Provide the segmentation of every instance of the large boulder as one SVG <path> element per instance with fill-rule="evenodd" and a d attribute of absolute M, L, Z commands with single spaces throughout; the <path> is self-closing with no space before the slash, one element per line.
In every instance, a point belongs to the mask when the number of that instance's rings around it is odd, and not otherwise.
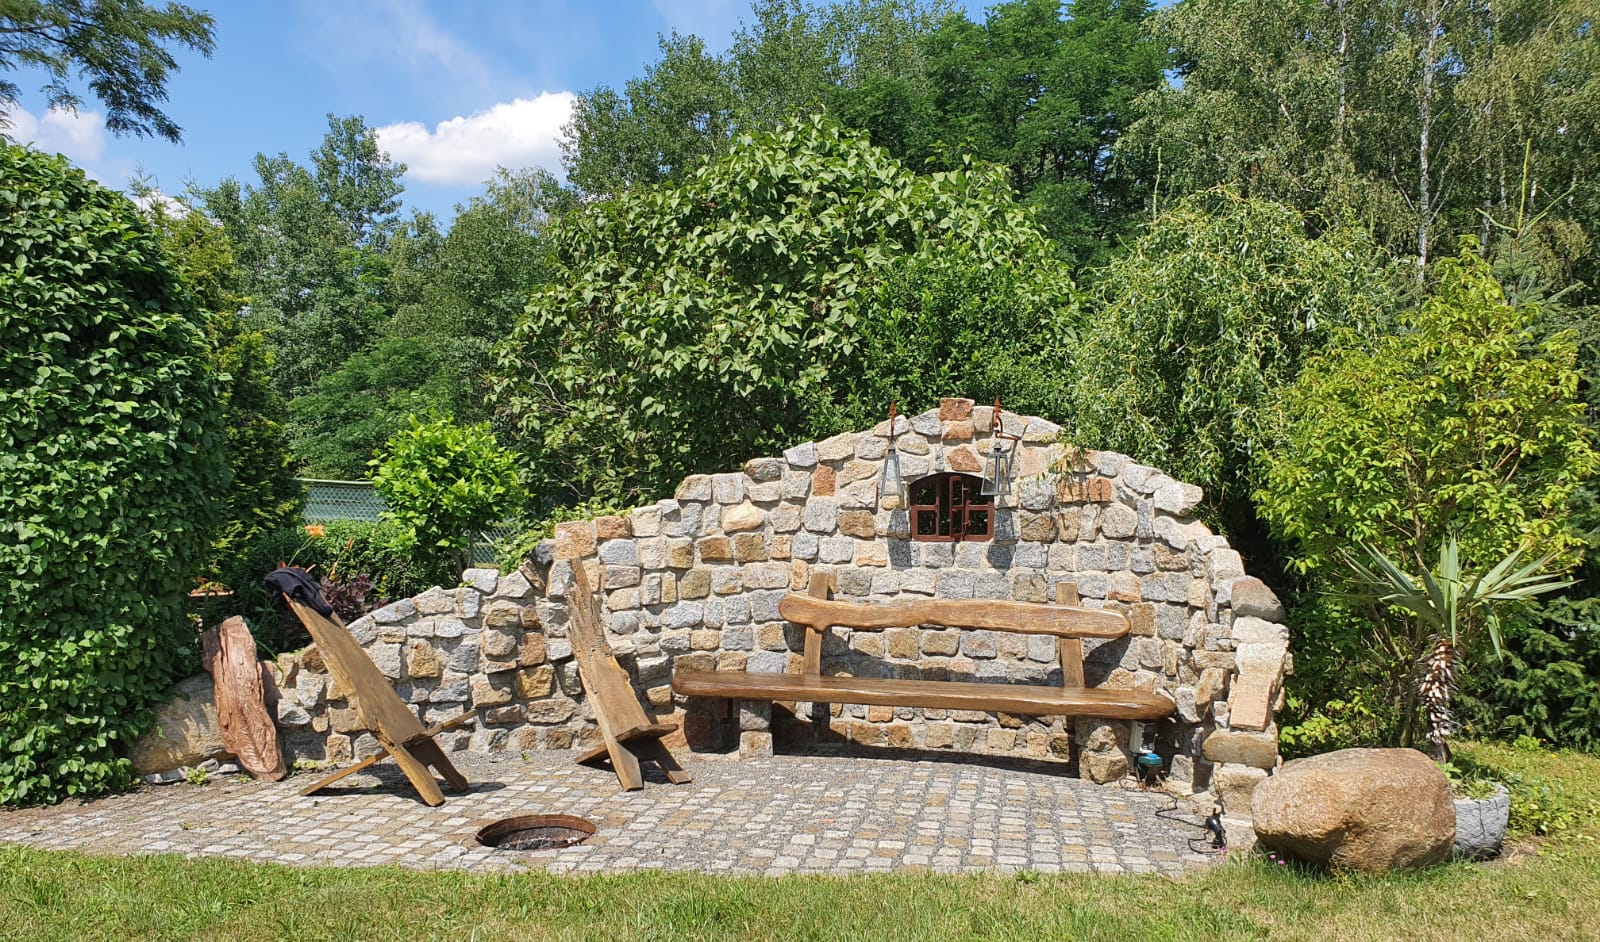
<path fill-rule="evenodd" d="M 212 758 L 223 759 L 230 754 L 223 741 L 214 698 L 212 675 L 201 673 L 180 682 L 169 691 L 167 701 L 157 712 L 155 726 L 134 743 L 129 755 L 135 775 L 152 775 L 187 766 L 194 766 Z"/>
<path fill-rule="evenodd" d="M 1423 754 L 1409 749 L 1347 749 L 1288 762 L 1255 789 L 1252 801 L 1253 824 L 1258 839 L 1264 847 L 1332 868 L 1376 872 L 1429 865 L 1449 857 L 1455 839 L 1456 815 L 1448 779 L 1440 768 Z"/>

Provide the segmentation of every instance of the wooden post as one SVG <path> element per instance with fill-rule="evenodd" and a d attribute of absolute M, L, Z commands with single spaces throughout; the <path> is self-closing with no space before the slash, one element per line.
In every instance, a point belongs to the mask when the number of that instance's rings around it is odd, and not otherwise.
<path fill-rule="evenodd" d="M 1060 637 L 1058 641 L 1058 650 L 1062 673 L 1064 688 L 1082 688 L 1086 686 L 1084 673 L 1082 640 L 1078 638 Z M 1063 581 L 1056 584 L 1056 605 L 1077 606 L 1080 601 L 1076 583 L 1071 581 Z"/>
<path fill-rule="evenodd" d="M 823 637 L 830 626 L 805 625 L 802 673 L 807 676 L 819 676 Z M 830 572 L 813 572 L 810 576 L 807 593 L 811 597 L 826 600 L 835 580 L 834 574 Z"/>

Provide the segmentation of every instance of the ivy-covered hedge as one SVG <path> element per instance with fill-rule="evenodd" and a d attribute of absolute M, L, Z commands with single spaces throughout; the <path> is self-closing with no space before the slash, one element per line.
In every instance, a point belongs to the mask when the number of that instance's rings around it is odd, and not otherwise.
<path fill-rule="evenodd" d="M 195 631 L 182 617 L 184 596 L 203 563 L 227 478 L 216 385 L 197 311 L 147 225 L 130 200 L 93 182 L 60 158 L 5 144 L 0 147 L 0 421 L 0 803 L 53 801 L 123 787 L 131 776 L 127 761 L 117 754 L 147 725 L 151 708 L 174 679 L 187 670 Z"/>

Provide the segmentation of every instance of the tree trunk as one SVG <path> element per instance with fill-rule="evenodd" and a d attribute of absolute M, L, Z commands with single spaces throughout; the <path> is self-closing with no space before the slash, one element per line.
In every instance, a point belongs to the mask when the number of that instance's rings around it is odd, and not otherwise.
<path fill-rule="evenodd" d="M 1433 193 L 1431 173 L 1434 79 L 1437 68 L 1444 0 L 1430 0 L 1423 28 L 1427 31 L 1422 45 L 1418 91 L 1419 146 L 1416 208 L 1417 216 L 1417 279 L 1420 287 L 1424 279 L 1430 251 L 1429 236 L 1433 213 Z"/>

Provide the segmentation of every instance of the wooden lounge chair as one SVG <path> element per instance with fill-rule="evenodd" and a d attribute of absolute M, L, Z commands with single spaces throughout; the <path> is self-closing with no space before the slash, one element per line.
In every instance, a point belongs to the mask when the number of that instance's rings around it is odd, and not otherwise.
<path fill-rule="evenodd" d="M 306 628 L 339 686 L 347 692 L 358 717 L 383 747 L 380 752 L 302 789 L 301 795 L 312 794 L 387 757 L 392 757 L 425 803 L 435 807 L 446 800 L 429 769 L 436 770 L 454 792 L 467 790 L 469 781 L 451 764 L 433 737 L 439 733 L 471 722 L 476 716 L 471 710 L 436 726 L 426 729 L 334 613 L 324 615 L 306 601 L 286 593 L 284 598 Z"/>
<path fill-rule="evenodd" d="M 677 730 L 675 725 L 657 723 L 640 704 L 627 673 L 616 661 L 609 645 L 605 642 L 599 614 L 599 602 L 591 588 L 581 560 L 573 562 L 573 580 L 568 592 L 569 613 L 568 632 L 584 688 L 590 698 L 603 743 L 578 757 L 580 765 L 609 761 L 624 791 L 643 788 L 640 760 L 656 762 L 671 784 L 689 783 L 691 777 L 659 739 Z"/>

